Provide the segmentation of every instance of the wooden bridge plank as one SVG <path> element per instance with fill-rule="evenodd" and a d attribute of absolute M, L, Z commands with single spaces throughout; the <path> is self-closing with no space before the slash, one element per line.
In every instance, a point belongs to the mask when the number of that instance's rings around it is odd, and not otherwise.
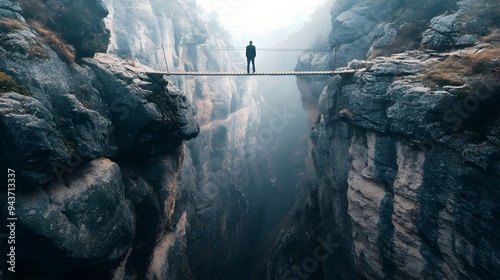
<path fill-rule="evenodd" d="M 145 73 L 150 74 L 160 75 L 175 76 L 285 76 L 314 75 L 324 75 L 347 74 L 353 74 L 359 71 L 364 71 L 367 69 L 341 69 L 343 70 L 325 71 L 291 71 L 269 72 L 257 72 L 249 74 L 245 72 L 205 72 L 207 71 L 199 72 L 194 72 L 190 71 L 186 72 L 178 71 L 172 71 L 168 72 L 164 71 L 150 71 Z"/>

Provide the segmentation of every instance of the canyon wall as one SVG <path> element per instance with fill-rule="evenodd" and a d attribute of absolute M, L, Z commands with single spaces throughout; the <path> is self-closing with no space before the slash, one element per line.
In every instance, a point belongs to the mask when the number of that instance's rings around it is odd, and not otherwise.
<path fill-rule="evenodd" d="M 318 49 L 332 48 L 331 54 L 308 52 L 300 58 L 297 69 L 328 69 L 346 66 L 357 73 L 320 79 L 302 78 L 297 81 L 311 127 L 307 171 L 300 175 L 296 204 L 273 246 L 271 228 L 263 225 L 267 207 L 292 189 L 275 189 L 265 145 L 259 137 L 262 128 L 260 96 L 256 96 L 256 82 L 251 78 L 177 78 L 145 73 L 156 70 L 242 70 L 243 55 L 230 51 L 227 36 L 216 22 L 199 17 L 193 1 L 130 1 L 0 0 L 0 170 L 16 170 L 15 209 L 10 208 L 3 190 L 2 220 L 16 216 L 16 268 L 23 279 L 44 278 L 144 279 L 240 279 L 252 274 L 255 279 L 497 279 L 499 275 L 500 127 L 499 34 L 492 28 L 500 23 L 498 1 L 369 1 L 337 0 L 332 9 L 332 32 L 320 39 Z M 9 277 L 6 259 L 0 259 L 1 276 Z M 7 239 L 2 239 L 1 258 L 7 256 Z M 255 255 L 272 247 L 265 256 Z M 3 227 L 2 236 L 10 234 Z"/>
<path fill-rule="evenodd" d="M 166 268 L 158 266 L 158 246 L 162 246 L 164 259 L 171 259 L 168 252 L 184 254 L 186 239 L 186 209 L 177 214 L 174 210 L 177 196 L 181 197 L 177 182 L 184 155 L 182 142 L 199 135 L 199 125 L 195 118 L 194 108 L 183 94 L 168 81 L 160 77 L 147 75 L 148 67 L 103 54 L 93 54 L 108 44 L 109 32 L 104 27 L 103 18 L 108 14 L 101 2 L 29 1 L 2 1 L 0 5 L 3 17 L 0 22 L 2 35 L 1 53 L 2 89 L 0 101 L 1 168 L 15 170 L 15 207 L 10 209 L 4 203 L 2 216 L 16 218 L 15 263 L 16 276 L 25 279 L 82 277 L 96 279 L 123 279 L 127 277 L 153 278 Z M 80 43 L 80 47 L 67 44 L 74 36 L 50 25 L 63 27 L 68 18 L 82 20 L 78 34 L 92 33 L 93 36 L 74 39 Z M 174 274 L 187 269 L 179 257 L 169 273 Z M 11 277 L 6 262 L 2 259 L 2 273 L 6 278 Z M 7 246 L 2 246 L 2 258 L 7 255 Z M 52 13 L 65 16 L 53 17 Z"/>
<path fill-rule="evenodd" d="M 214 78 L 177 78 L 145 73 L 159 70 L 204 70 L 231 71 L 243 69 L 242 55 L 229 50 L 228 37 L 216 21 L 201 18 L 193 1 L 70 1 L 6 0 L 0 2 L 2 92 L 0 97 L 1 169 L 15 169 L 17 181 L 16 200 L 18 272 L 27 279 L 35 277 L 84 277 L 96 279 L 224 279 L 247 274 L 253 260 L 254 247 L 259 243 L 262 212 L 270 186 L 265 151 L 257 137 L 260 126 L 260 99 L 256 94 L 256 81 L 251 78 L 218 77 Z M 4 205 L 3 217 L 10 215 Z"/>
<path fill-rule="evenodd" d="M 346 67 L 357 70 L 356 74 L 333 77 L 325 81 L 310 79 L 297 79 L 304 103 L 312 121 L 309 172 L 301 184 L 294 209 L 289 219 L 291 225 L 283 230 L 269 254 L 269 260 L 260 275 L 268 279 L 496 279 L 500 276 L 499 249 L 500 148 L 498 139 L 500 99 L 499 36 L 494 27 L 498 26 L 500 5 L 493 1 L 336 1 L 332 9 L 332 31 L 328 40 L 333 52 L 328 56 L 313 52 L 304 54 L 298 62 L 298 69 L 317 69 L 323 67 Z"/>
<path fill-rule="evenodd" d="M 257 82 L 249 77 L 167 77 L 179 87 L 195 108 L 196 119 L 200 126 L 200 135 L 186 143 L 184 161 L 178 183 L 183 196 L 177 203 L 178 209 L 187 209 L 187 222 L 188 226 L 186 256 L 194 279 L 225 279 L 229 277 L 237 277 L 240 270 L 248 269 L 249 263 L 247 256 L 251 254 L 260 237 L 259 231 L 263 215 L 261 209 L 266 203 L 270 185 L 264 148 L 258 138 L 260 126 L 261 99 L 257 94 Z M 115 1 L 106 1 L 111 15 L 105 20 L 111 32 L 111 44 L 108 51 L 121 57 L 139 61 L 160 70 L 191 71 L 242 71 L 244 67 L 243 53 L 233 52 L 229 37 L 216 21 L 202 18 L 203 12 L 196 7 L 195 1 Z"/>

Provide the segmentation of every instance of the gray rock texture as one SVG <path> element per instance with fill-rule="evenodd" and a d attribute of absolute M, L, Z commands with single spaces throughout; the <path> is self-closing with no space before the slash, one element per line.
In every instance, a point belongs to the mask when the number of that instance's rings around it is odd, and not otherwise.
<path fill-rule="evenodd" d="M 100 3 L 49 1 L 43 2 L 39 15 L 47 15 L 52 20 L 45 27 L 58 36 L 71 36 L 63 30 L 74 24 L 80 25 L 76 31 L 87 39 L 75 38 L 84 45 L 75 47 L 78 56 L 74 63 L 61 55 L 59 48 L 47 40 L 47 33 L 22 16 L 28 16 L 31 8 L 12 0 L 8 5 L 3 1 L 0 11 L 14 21 L 2 21 L 0 52 L 0 73 L 4 76 L 10 75 L 17 86 L 11 82 L 2 85 L 0 96 L 0 169 L 10 168 L 16 171 L 16 216 L 18 220 L 18 276 L 24 279 L 43 278 L 69 278 L 105 279 L 134 277 L 154 279 L 166 260 L 172 268 L 165 275 L 189 273 L 187 262 L 182 266 L 187 239 L 186 234 L 185 214 L 174 212 L 177 199 L 177 181 L 184 154 L 182 142 L 198 135 L 199 127 L 194 115 L 194 107 L 182 92 L 161 76 L 144 74 L 152 69 L 138 63 L 103 54 L 81 59 L 103 49 L 98 46 L 104 43 L 107 47 L 106 31 L 96 33 L 95 27 L 104 26 L 102 19 L 108 13 Z M 167 243 L 158 241 L 172 237 L 176 246 L 168 247 L 172 255 L 166 254 Z M 64 25 L 71 15 L 76 16 L 70 25 Z M 8 207 L 3 204 L 3 217 L 8 216 Z M 80 19 L 89 21 L 90 25 L 81 24 Z M 52 13 L 62 13 L 62 18 L 55 17 Z"/>
<path fill-rule="evenodd" d="M 173 219 L 180 219 L 185 210 L 185 229 L 178 234 L 187 240 L 181 242 L 185 249 L 186 268 L 179 270 L 182 277 L 173 274 L 180 267 L 174 260 L 179 259 L 182 254 L 172 258 L 158 255 L 160 265 L 155 266 L 151 275 L 168 275 L 168 279 L 219 279 L 247 277 L 229 274 L 243 267 L 248 268 L 249 264 L 241 262 L 241 258 L 248 255 L 254 249 L 260 233 L 254 230 L 262 222 L 260 209 L 267 200 L 265 193 L 269 185 L 263 143 L 258 140 L 261 109 L 260 98 L 256 93 L 256 80 L 246 77 L 184 77 L 180 78 L 168 77 L 185 95 L 186 99 L 193 104 L 197 121 L 200 125 L 200 133 L 198 137 L 187 142 L 184 150 L 185 156 L 178 183 L 176 208 Z M 228 49 L 233 48 L 216 22 L 205 22 L 197 13 L 194 1 L 129 1 L 115 0 L 106 2 L 110 15 L 106 22 L 111 34 L 110 53 L 138 61 L 159 70 L 184 71 L 243 71 L 245 59 L 240 54 Z M 169 235 L 165 235 L 161 242 L 169 243 L 173 240 Z M 130 122 L 126 122 L 129 131 Z"/>
<path fill-rule="evenodd" d="M 22 11 L 21 7 L 18 1 L 5 0 L 1 0 L 0 3 L 1 14 L 0 15 L 2 17 L 9 18 L 22 19 L 21 13 Z"/>
<path fill-rule="evenodd" d="M 496 11 L 496 3 L 489 1 L 457 1 L 458 9 L 455 13 L 439 15 L 431 20 L 429 27 L 422 35 L 422 44 L 430 49 L 445 50 L 455 48 L 471 47 L 478 41 L 479 37 L 487 35 L 491 32 L 493 24 L 498 21 L 497 17 L 489 13 Z"/>
<path fill-rule="evenodd" d="M 183 140 L 194 137 L 198 131 L 198 126 L 193 117 L 194 113 L 187 100 L 163 78 L 149 77 L 143 72 L 151 69 L 133 67 L 127 62 L 102 55 L 93 59 L 88 59 L 84 65 L 68 64 L 60 59 L 55 52 L 38 40 L 37 34 L 24 29 L 19 33 L 20 39 L 31 44 L 39 44 L 47 49 L 48 57 L 33 60 L 17 52 L 10 52 L 10 55 L 2 57 L 2 62 L 7 72 L 11 73 L 23 84 L 29 88 L 33 98 L 39 100 L 40 106 L 44 105 L 44 119 L 53 125 L 55 131 L 51 137 L 60 137 L 56 142 L 65 144 L 67 152 L 58 152 L 59 160 L 51 161 L 58 171 L 46 174 L 44 179 L 27 182 L 35 184 L 44 184 L 62 170 L 59 164 L 68 165 L 64 162 L 87 162 L 100 156 L 112 156 L 132 154 L 153 154 L 175 148 Z M 35 171 L 40 169 L 33 160 L 25 160 L 26 164 Z M 12 123 L 3 129 L 16 131 L 19 123 Z M 20 99 L 26 104 L 31 98 L 25 97 Z M 6 155 L 18 161 L 22 159 L 9 154 Z M 55 72 L 61 79 L 52 79 Z M 14 95 L 5 95 L 5 100 Z M 42 148 L 38 153 L 45 153 Z M 45 172 L 50 168 L 46 165 Z M 10 114 L 6 109 L 5 114 Z"/>
<path fill-rule="evenodd" d="M 38 22 L 47 28 L 59 34 L 64 41 L 70 44 L 75 48 L 77 57 L 91 57 L 98 52 L 105 52 L 109 42 L 109 32 L 105 27 L 103 19 L 109 14 L 102 0 L 51 0 L 47 1 L 15 0 L 11 2 L 18 2 L 22 5 L 24 18 L 30 20 Z"/>
<path fill-rule="evenodd" d="M 435 13 L 430 17 L 420 17 L 418 8 L 428 9 L 431 1 L 410 2 L 402 1 L 336 1 L 332 10 L 331 46 L 337 49 L 337 62 L 353 69 L 367 68 L 351 76 L 333 77 L 322 85 L 318 81 L 303 79 L 298 81 L 309 116 L 316 120 L 311 131 L 311 166 L 298 190 L 296 206 L 290 216 L 290 226 L 283 229 L 261 275 L 265 279 L 406 279 L 497 279 L 500 275 L 498 229 L 500 147 L 497 140 L 500 81 L 498 71 L 481 62 L 474 71 L 461 75 L 461 85 L 453 85 L 448 79 L 439 85 L 429 83 L 427 73 L 432 66 L 450 57 L 477 56 L 484 51 L 481 37 L 491 32 L 495 21 L 493 13 L 500 9 L 499 3 L 490 1 L 460 1 L 448 7 L 449 1 L 434 1 Z M 410 22 L 418 29 L 414 49 L 425 47 L 440 51 L 410 50 L 396 54 L 400 44 L 406 48 L 411 41 L 399 41 L 399 35 Z M 382 7 L 393 11 L 390 17 L 375 12 Z M 304 54 L 298 63 L 307 69 L 307 58 L 311 54 Z M 368 31 L 356 27 L 360 21 L 370 27 Z M 384 28 L 383 36 L 375 36 L 377 28 Z M 316 69 L 323 65 L 310 61 L 311 68 Z M 450 48 L 465 48 L 458 51 L 444 52 Z M 334 60 L 335 52 L 331 53 L 329 64 Z M 498 44 L 487 46 L 497 50 Z M 354 17 L 359 19 L 355 22 L 349 21 Z M 373 13 L 382 16 L 374 19 Z"/>
<path fill-rule="evenodd" d="M 498 114 L 481 112 L 496 112 L 500 103 L 498 95 L 500 80 L 484 80 L 485 85 L 490 91 L 487 99 L 475 99 L 479 104 L 477 108 L 468 107 L 470 116 L 462 119 L 461 129 L 447 119 L 452 109 L 465 105 L 473 97 L 459 97 L 443 89 L 433 89 L 424 85 L 419 79 L 419 64 L 425 65 L 425 54 L 417 55 L 422 59 L 418 64 L 412 52 L 388 58 L 372 59 L 373 66 L 367 72 L 359 72 L 351 78 L 334 79 L 322 93 L 318 102 L 319 115 L 310 135 L 314 147 L 311 152 L 317 179 L 305 182 L 300 201 L 296 204 L 294 226 L 279 238 L 274 257 L 282 257 L 268 263 L 267 280 L 286 275 L 299 275 L 308 269 L 302 262 L 315 251 L 318 237 L 338 246 L 325 262 L 316 261 L 318 269 L 313 272 L 321 279 L 334 279 L 338 277 L 368 279 L 422 279 L 456 279 L 469 278 L 496 279 L 500 274 L 497 238 L 499 186 L 500 147 L 492 135 L 498 121 Z M 481 125 L 467 126 L 476 116 L 481 118 Z M 489 138 L 481 137 L 478 129 L 488 131 Z M 408 69 L 414 69 L 414 75 L 410 74 Z M 312 235 L 303 237 L 304 231 Z"/>
<path fill-rule="evenodd" d="M 260 236 L 252 236 L 252 229 L 259 225 L 262 190 L 269 185 L 263 149 L 257 138 L 260 121 L 259 97 L 255 96 L 256 81 L 251 78 L 222 78 L 216 82 L 201 78 L 176 79 L 146 72 L 165 69 L 165 56 L 171 70 L 203 70 L 234 71 L 242 68 L 242 57 L 229 51 L 213 52 L 206 48 L 228 48 L 227 39 L 216 22 L 206 23 L 192 11 L 193 1 L 103 1 L 55 1 L 42 1 L 37 8 L 21 0 L 23 11 L 16 0 L 2 6 L 1 14 L 20 21 L 15 26 L 1 29 L 0 71 L 12 76 L 16 82 L 30 90 L 24 94 L 7 92 L 0 95 L 1 168 L 12 168 L 18 171 L 20 204 L 28 203 L 23 211 L 23 238 L 32 247 L 22 248 L 22 263 L 31 266 L 32 270 L 21 273 L 25 278 L 44 277 L 103 279 L 205 279 L 234 277 L 234 269 L 249 266 L 240 259 L 253 250 Z M 68 44 L 62 49 L 47 40 L 47 32 L 35 26 L 29 19 L 38 21 Z M 43 258 L 35 252 L 38 243 L 55 258 Z M 74 62 L 60 50 L 76 54 Z M 48 213 L 58 221 L 51 224 L 46 220 Z M 103 46 L 109 43 L 109 54 L 102 54 Z M 99 239 L 90 241 L 90 234 Z M 182 144 L 200 134 L 199 138 Z M 97 224 L 103 227 L 89 229 Z M 104 22 L 109 31 L 102 29 Z"/>
<path fill-rule="evenodd" d="M 392 1 L 343 0 L 334 2 L 331 10 L 332 20 L 332 30 L 330 34 L 330 44 L 331 48 L 330 61 L 330 67 L 345 67 L 352 59 L 363 59 L 389 55 L 422 47 L 439 50 L 446 50 L 474 45 L 480 37 L 489 34 L 498 22 L 498 18 L 494 14 L 496 7 L 495 1 L 418 1 L 396 0 Z"/>
<path fill-rule="evenodd" d="M 26 186 L 30 182 L 46 183 L 52 179 L 52 163 L 66 160 L 69 156 L 60 133 L 58 132 L 51 113 L 38 101 L 34 98 L 23 96 L 13 92 L 3 94 L 0 98 L 0 108 L 1 122 L 0 129 L 2 137 L 3 147 L 9 147 L 9 152 L 5 151 L 5 161 L 12 165 L 17 167 L 19 178 Z"/>
<path fill-rule="evenodd" d="M 498 20 L 498 1 L 397 1 L 339 0 L 332 6 L 332 33 L 318 40 L 322 49 L 330 47 L 330 54 L 308 52 L 299 59 L 298 70 L 346 67 L 360 70 L 354 74 L 323 79 L 309 78 L 297 80 L 312 126 L 305 172 L 298 187 L 296 203 L 274 245 L 261 218 L 273 186 L 263 143 L 259 136 L 261 106 L 254 79 L 224 77 L 215 82 L 206 78 L 175 78 L 145 72 L 159 70 L 208 70 L 229 71 L 242 70 L 242 56 L 226 50 L 215 53 L 208 48 L 231 48 L 219 26 L 195 15 L 194 1 L 62 1 L 0 1 L 0 27 L 0 74 L 12 76 L 18 87 L 0 92 L 0 170 L 16 169 L 19 261 L 21 279 L 241 279 L 251 274 L 254 279 L 483 279 L 500 278 L 498 222 L 499 218 L 500 138 L 498 61 L 479 62 L 458 83 L 447 76 L 434 84 L 429 82 L 428 71 L 440 62 L 494 53 L 495 40 L 482 41 Z M 260 241 L 266 257 L 251 256 Z M 2 220 L 8 216 L 8 205 L 3 203 Z M 0 265 L 2 276 L 7 272 L 4 260 Z M 255 272 L 247 265 L 256 262 Z M 42 28 L 29 19 L 40 21 Z M 2 245 L 1 258 L 7 253 Z M 459 51 L 447 50 L 468 47 Z"/>
<path fill-rule="evenodd" d="M 80 169 L 75 171 L 75 175 L 68 178 L 66 184 L 59 182 L 50 185 L 43 189 L 37 189 L 27 192 L 18 193 L 16 214 L 19 219 L 18 228 L 17 245 L 20 267 L 27 267 L 33 265 L 36 270 L 62 275 L 78 268 L 94 269 L 101 266 L 117 264 L 128 250 L 134 237 L 135 229 L 135 217 L 131 201 L 125 199 L 124 187 L 119 166 L 108 159 L 96 159 Z"/>
<path fill-rule="evenodd" d="M 199 131 L 199 125 L 193 120 L 194 112 L 184 95 L 160 76 L 149 76 L 138 71 L 152 71 L 145 67 L 141 69 L 129 65 L 114 57 L 101 54 L 92 59 L 85 59 L 86 64 L 95 74 L 96 85 L 105 93 L 105 100 L 112 108 L 112 115 L 117 148 L 120 154 L 138 154 L 142 153 L 146 156 L 156 152 L 168 150 L 169 146 L 175 147 L 179 145 L 181 141 L 189 139 L 197 135 Z"/>

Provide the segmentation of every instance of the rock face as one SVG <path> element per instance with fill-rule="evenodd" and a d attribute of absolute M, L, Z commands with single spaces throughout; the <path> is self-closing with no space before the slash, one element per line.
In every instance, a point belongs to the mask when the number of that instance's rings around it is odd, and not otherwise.
<path fill-rule="evenodd" d="M 28 1 L 0 1 L 0 76 L 14 78 L 0 92 L 0 169 L 16 170 L 16 197 L 18 276 L 24 279 L 241 279 L 251 274 L 256 279 L 499 279 L 499 207 L 500 145 L 498 35 L 484 37 L 498 21 L 498 4 L 494 1 L 336 1 L 332 13 L 333 33 L 319 41 L 333 47 L 329 56 L 309 52 L 300 58 L 299 68 L 327 69 L 347 65 L 360 71 L 350 76 L 298 81 L 312 127 L 307 173 L 302 174 L 294 209 L 259 272 L 247 267 L 258 258 L 249 254 L 269 228 L 259 228 L 265 197 L 281 193 L 264 188 L 270 185 L 264 149 L 259 140 L 259 107 L 254 80 L 226 78 L 216 82 L 195 78 L 168 81 L 162 75 L 144 73 L 162 68 L 165 58 L 171 70 L 233 70 L 241 67 L 239 56 L 224 50 L 215 54 L 207 49 L 229 47 L 216 23 L 203 21 L 191 11 L 193 1 L 104 1 Z M 92 55 L 107 46 L 110 35 L 109 54 Z M 4 259 L 0 261 L 2 276 L 7 272 Z M 4 204 L 2 213 L 4 221 L 10 213 Z M 2 245 L 0 259 L 8 254 Z"/>
<path fill-rule="evenodd" d="M 77 57 L 91 57 L 98 52 L 105 52 L 109 43 L 109 32 L 106 28 L 102 19 L 108 15 L 108 11 L 101 0 L 79 0 L 75 1 L 61 0 L 51 0 L 47 1 L 33 0 L 20 0 L 19 2 L 23 8 L 22 15 L 28 20 L 38 22 L 60 35 L 62 39 L 73 46 L 76 51 Z"/>
<path fill-rule="evenodd" d="M 269 175 L 261 141 L 258 140 L 260 121 L 260 98 L 256 94 L 256 82 L 253 78 L 217 77 L 178 78 L 170 77 L 195 107 L 196 119 L 200 126 L 200 135 L 186 143 L 185 158 L 179 180 L 178 199 L 174 215 L 178 217 L 186 210 L 184 243 L 186 268 L 189 273 L 174 276 L 167 267 L 174 265 L 174 260 L 162 253 L 158 253 L 158 268 L 162 268 L 163 279 L 222 279 L 247 277 L 249 272 L 241 272 L 251 265 L 242 261 L 251 251 L 260 237 L 259 227 L 263 219 L 260 209 L 268 200 Z M 228 50 L 231 46 L 216 22 L 207 22 L 198 16 L 194 1 L 127 1 L 115 0 L 106 2 L 110 15 L 106 21 L 111 33 L 111 44 L 108 52 L 138 61 L 156 69 L 183 71 L 243 71 L 245 61 L 241 54 Z M 168 235 L 163 242 L 170 243 Z"/>
<path fill-rule="evenodd" d="M 205 79 L 166 79 L 161 75 L 144 73 L 154 69 L 164 70 L 166 59 L 171 69 L 233 71 L 242 67 L 241 55 L 225 51 L 215 52 L 208 48 L 228 48 L 228 43 L 216 22 L 204 22 L 191 11 L 193 2 L 171 1 L 103 1 L 34 1 L 1 1 L 0 14 L 14 21 L 0 21 L 2 35 L 0 71 L 12 76 L 18 84 L 25 86 L 30 91 L 0 93 L 1 168 L 16 169 L 19 204 L 29 203 L 16 213 L 24 221 L 18 251 L 23 254 L 19 269 L 27 280 L 34 277 L 112 279 L 219 279 L 246 277 L 249 267 L 246 257 L 261 237 L 252 230 L 260 225 L 262 199 L 267 193 L 262 189 L 269 185 L 265 157 L 257 137 L 260 123 L 259 99 L 255 95 L 256 81 L 250 78 L 222 78 L 216 82 Z M 38 242 L 54 258 L 36 254 Z M 99 53 L 109 41 L 109 54 Z"/>
<path fill-rule="evenodd" d="M 0 7 L 1 20 L 0 71 L 3 76 L 10 75 L 16 83 L 27 90 L 13 92 L 3 83 L 0 95 L 0 169 L 10 168 L 16 171 L 16 200 L 15 215 L 18 219 L 16 240 L 17 272 L 22 279 L 45 278 L 79 278 L 104 279 L 147 278 L 176 279 L 169 276 L 190 272 L 184 254 L 186 241 L 186 210 L 173 211 L 182 193 L 177 191 L 177 182 L 184 155 L 182 142 L 197 136 L 200 130 L 191 103 L 176 87 L 162 77 L 144 74 L 151 68 L 103 54 L 73 62 L 66 59 L 59 50 L 70 49 L 59 36 L 67 36 L 64 30 L 45 26 L 26 20 L 27 2 L 20 4 L 16 1 L 2 1 Z M 68 16 L 80 9 L 82 18 L 93 21 L 92 25 L 81 25 L 83 37 L 77 38 L 83 49 L 75 46 L 77 53 L 85 54 L 84 48 L 92 49 L 92 53 L 100 50 L 95 37 L 84 36 L 89 32 L 103 39 L 107 33 L 94 34 L 94 27 L 103 25 L 102 18 L 107 14 L 101 4 L 83 2 L 45 1 L 39 12 L 45 16 L 54 12 L 47 7 L 66 7 L 64 11 Z M 51 24 L 64 29 L 65 19 L 51 16 Z M 175 267 L 162 274 L 166 267 L 157 254 L 170 260 L 169 265 Z M 5 203 L 2 213 L 5 219 L 9 214 Z M 6 266 L 2 265 L 2 274 L 7 274 Z M 2 256 L 7 254 L 3 245 Z M 90 13 L 93 17 L 85 18 Z"/>
<path fill-rule="evenodd" d="M 152 75 L 136 75 L 135 70 L 151 71 L 147 68 L 139 69 L 126 64 L 120 64 L 120 60 L 103 55 L 99 55 L 92 59 L 86 59 L 85 64 L 93 70 L 96 75 L 99 89 L 106 94 L 107 102 L 113 106 L 114 130 L 118 151 L 121 155 L 130 154 L 136 156 L 145 156 L 159 152 L 163 152 L 178 146 L 182 141 L 196 136 L 199 132 L 199 125 L 193 121 L 194 111 L 183 94 L 161 77 Z M 153 143 L 155 138 L 159 143 Z M 169 141 L 161 141 L 166 138 Z"/>
<path fill-rule="evenodd" d="M 449 15 L 445 14 L 437 16 L 430 21 L 429 28 L 422 34 L 422 43 L 428 48 L 440 50 L 445 50 L 455 48 L 471 47 L 476 43 L 479 37 L 488 35 L 491 31 L 492 25 L 498 23 L 499 19 L 496 15 L 491 14 L 491 11 L 495 11 L 497 3 L 490 1 L 461 1 L 457 3 L 459 9 L 454 13 Z"/>
<path fill-rule="evenodd" d="M 52 179 L 52 168 L 51 163 L 66 160 L 69 156 L 61 136 L 56 129 L 52 114 L 37 100 L 33 98 L 10 92 L 2 95 L 0 101 L 2 120 L 2 138 L 5 147 L 10 147 L 9 153 L 4 153 L 5 161 L 16 166 L 20 176 L 20 180 L 25 181 L 25 187 L 28 187 L 30 182 L 37 182 L 42 184 Z M 23 126 L 26 128 L 22 130 L 18 129 Z"/>
<path fill-rule="evenodd" d="M 354 69 L 368 68 L 351 76 L 333 77 L 321 87 L 318 81 L 302 80 L 298 82 L 311 118 L 315 120 L 311 133 L 311 157 L 314 168 L 308 178 L 304 178 L 290 222 L 291 226 L 283 230 L 261 276 L 268 279 L 387 279 L 497 279 L 500 275 L 498 232 L 500 146 L 495 134 L 498 129 L 500 98 L 500 79 L 498 68 L 488 66 L 495 56 L 487 58 L 483 64 L 480 58 L 498 48 L 498 44 L 481 38 L 492 31 L 500 6 L 490 1 L 461 1 L 451 6 L 443 1 L 434 1 L 434 6 L 443 8 L 429 18 L 417 17 L 420 12 L 409 8 L 418 5 L 425 9 L 430 2 L 382 1 L 336 1 L 332 14 L 331 46 L 337 49 L 337 67 L 353 59 L 347 66 Z M 397 44 L 412 44 L 409 40 L 399 41 L 398 33 L 416 18 L 423 24 L 418 26 L 418 44 L 442 52 L 414 50 L 376 58 L 377 53 L 390 54 L 399 50 Z M 458 85 L 451 79 L 436 76 L 450 71 L 462 75 Z M 315 69 L 321 66 L 307 61 L 311 54 L 304 54 L 298 66 L 314 65 Z M 449 70 L 444 69 L 453 59 L 471 59 L 463 64 L 459 63 Z M 383 7 L 393 11 L 390 18 L 377 11 Z M 453 29 L 458 26 L 469 26 L 476 23 L 478 29 Z M 385 36 L 374 36 L 381 27 Z M 457 51 L 445 52 L 451 48 L 465 48 Z M 466 66 L 464 71 L 457 70 L 460 64 Z M 370 26 L 363 33 L 359 26 Z M 478 7 L 491 9 L 487 14 Z M 336 55 L 332 52 L 330 66 Z"/>
<path fill-rule="evenodd" d="M 135 232 L 135 218 L 132 203 L 125 199 L 124 187 L 120 170 L 117 164 L 107 159 L 96 159 L 79 170 L 75 175 L 68 179 L 69 183 L 67 187 L 61 182 L 57 182 L 45 188 L 18 196 L 17 216 L 21 217 L 17 229 L 19 233 L 17 241 L 22 244 L 19 249 L 19 260 L 21 268 L 31 266 L 36 270 L 52 273 L 56 271 L 61 274 L 72 272 L 76 269 L 97 267 L 107 264 L 118 263 L 128 250 L 133 240 Z M 39 254 L 40 250 L 46 253 Z M 59 233 L 64 230 L 64 234 Z"/>
<path fill-rule="evenodd" d="M 495 9 L 496 4 L 491 1 L 408 1 L 404 0 L 386 1 L 343 0 L 335 2 L 331 10 L 332 18 L 332 31 L 330 35 L 330 42 L 333 49 L 332 57 L 336 57 L 335 67 L 343 67 L 353 59 L 358 59 L 367 57 L 372 58 L 418 48 L 421 46 L 439 50 L 446 50 L 455 47 L 472 46 L 479 36 L 488 35 L 498 20 L 496 16 L 487 12 Z"/>

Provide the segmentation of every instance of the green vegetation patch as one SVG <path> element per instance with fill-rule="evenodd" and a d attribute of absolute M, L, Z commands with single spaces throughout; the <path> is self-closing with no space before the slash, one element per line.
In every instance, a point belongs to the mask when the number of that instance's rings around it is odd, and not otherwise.
<path fill-rule="evenodd" d="M 30 96 L 32 95 L 29 89 L 26 87 L 17 83 L 13 77 L 9 75 L 4 72 L 0 72 L 0 94 L 7 92 L 16 92 L 25 96 Z"/>

